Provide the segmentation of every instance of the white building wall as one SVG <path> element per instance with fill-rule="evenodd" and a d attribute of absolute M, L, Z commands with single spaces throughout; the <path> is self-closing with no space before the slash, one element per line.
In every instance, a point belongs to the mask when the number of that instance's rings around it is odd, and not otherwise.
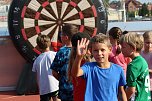
<path fill-rule="evenodd" d="M 122 19 L 122 11 L 114 9 L 108 8 L 108 20 L 111 21 L 122 21 L 123 17 Z"/>

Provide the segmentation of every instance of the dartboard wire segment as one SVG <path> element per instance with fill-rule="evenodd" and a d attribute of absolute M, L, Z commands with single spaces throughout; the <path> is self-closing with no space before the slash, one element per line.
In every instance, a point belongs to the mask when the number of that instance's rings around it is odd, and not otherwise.
<path fill-rule="evenodd" d="M 18 6 L 12 7 L 15 10 L 11 12 L 15 15 L 9 15 L 15 18 L 16 19 L 18 26 L 13 29 L 12 31 L 20 30 L 19 33 L 22 33 L 19 36 L 24 42 L 15 42 L 15 44 L 19 44 L 20 48 L 22 48 L 23 49 L 19 49 L 21 52 L 24 51 L 24 55 L 31 60 L 32 58 L 32 61 L 41 53 L 36 43 L 36 38 L 41 34 L 49 36 L 51 40 L 51 47 L 52 47 L 54 51 L 58 51 L 62 44 L 61 43 L 60 37 L 62 26 L 67 23 L 69 24 L 73 24 L 77 26 L 78 26 L 80 32 L 83 32 L 89 34 L 90 36 L 94 36 L 97 32 L 98 31 L 97 24 L 97 12 L 96 8 L 91 1 L 92 0 L 22 0 L 19 2 L 23 1 L 23 4 L 21 4 L 15 0 L 13 2 Z M 21 18 L 16 18 L 16 16 L 14 12 L 17 9 L 21 12 L 19 16 L 17 16 Z M 24 48 L 20 46 L 22 44 Z M 14 39 L 18 41 L 20 40 Z M 14 21 L 13 24 L 15 24 Z"/>

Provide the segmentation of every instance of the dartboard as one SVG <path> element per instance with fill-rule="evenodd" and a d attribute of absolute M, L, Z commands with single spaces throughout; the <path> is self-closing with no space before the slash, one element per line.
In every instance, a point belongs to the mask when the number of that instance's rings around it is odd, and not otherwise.
<path fill-rule="evenodd" d="M 46 35 L 50 37 L 51 41 L 51 47 L 52 47 L 54 51 L 59 51 L 58 50 L 62 45 L 60 39 L 60 35 L 62 27 L 62 25 L 67 23 L 76 25 L 79 29 L 80 32 L 88 33 L 91 37 L 95 35 L 99 32 L 105 33 L 107 29 L 107 17 L 106 10 L 103 4 L 102 0 L 13 0 L 11 5 L 10 7 L 8 21 L 9 28 L 9 32 L 15 45 L 17 49 L 25 59 L 32 63 L 41 52 L 40 52 L 38 47 L 36 43 L 36 38 L 40 35 Z"/>

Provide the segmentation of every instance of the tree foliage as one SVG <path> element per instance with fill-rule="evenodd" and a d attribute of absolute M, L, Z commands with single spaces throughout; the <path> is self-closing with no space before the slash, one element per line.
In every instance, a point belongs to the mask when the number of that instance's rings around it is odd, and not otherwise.
<path fill-rule="evenodd" d="M 108 7 L 109 5 L 109 0 L 103 0 L 105 6 Z"/>
<path fill-rule="evenodd" d="M 103 0 L 107 3 L 109 3 L 109 0 Z"/>
<path fill-rule="evenodd" d="M 142 16 L 147 16 L 149 12 L 148 9 L 147 4 L 145 2 L 142 6 L 142 7 L 139 11 L 139 15 Z"/>

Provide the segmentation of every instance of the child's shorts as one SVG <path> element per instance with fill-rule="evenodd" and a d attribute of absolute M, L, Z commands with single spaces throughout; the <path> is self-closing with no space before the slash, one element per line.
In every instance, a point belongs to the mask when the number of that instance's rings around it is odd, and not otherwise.
<path fill-rule="evenodd" d="M 42 95 L 40 95 L 40 101 L 50 101 L 51 97 L 55 97 L 58 96 L 58 91 L 56 91 L 54 92 Z"/>

